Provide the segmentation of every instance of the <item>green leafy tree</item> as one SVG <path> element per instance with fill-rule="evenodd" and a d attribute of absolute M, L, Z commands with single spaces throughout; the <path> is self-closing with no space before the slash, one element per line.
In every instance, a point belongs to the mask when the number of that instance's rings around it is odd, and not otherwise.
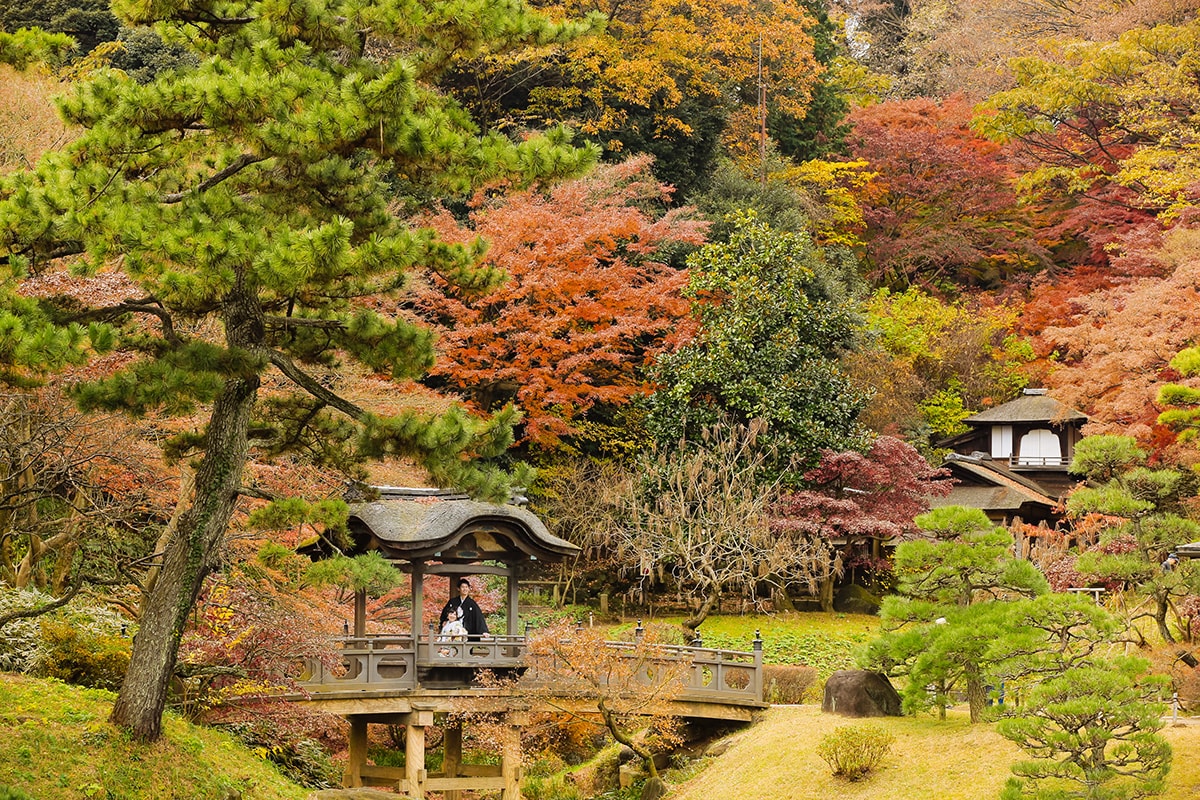
<path fill-rule="evenodd" d="M 110 9 L 108 0 L 11 0 L 0 6 L 0 30 L 14 32 L 24 28 L 37 29 L 70 37 L 77 43 L 79 54 L 87 54 L 100 43 L 115 40 L 119 29 L 119 22 Z"/>
<path fill-rule="evenodd" d="M 1161 387 L 1157 397 L 1158 404 L 1166 408 L 1158 417 L 1158 422 L 1177 432 L 1178 438 L 1182 441 L 1194 441 L 1200 434 L 1200 389 L 1175 382 Z M 1189 347 L 1176 354 L 1170 361 L 1170 366 L 1185 378 L 1192 378 L 1200 374 L 1200 347 Z"/>
<path fill-rule="evenodd" d="M 876 291 L 865 305 L 872 344 L 854 353 L 847 361 L 847 371 L 860 383 L 877 389 L 862 419 L 878 431 L 907 433 L 911 441 L 942 439 L 968 430 L 962 421 L 977 409 L 1012 396 L 1024 387 L 1025 380 L 1016 369 L 1032 358 L 1032 348 L 1010 333 L 1018 315 L 1013 307 L 960 300 L 948 302 L 914 287 L 902 292 Z"/>
<path fill-rule="evenodd" d="M 786 469 L 788 465 L 813 466 L 823 450 L 864 450 L 868 439 L 856 420 L 866 401 L 864 393 L 853 386 L 839 368 L 838 356 L 853 345 L 859 322 L 851 297 L 856 283 L 853 261 L 846 252 L 818 248 L 807 234 L 775 231 L 751 215 L 740 216 L 728 243 L 708 245 L 689 258 L 690 279 L 684 295 L 690 298 L 701 329 L 695 338 L 675 352 L 658 359 L 655 377 L 661 388 L 648 400 L 648 426 L 659 441 L 696 440 L 702 429 L 725 415 L 742 425 L 758 418 L 767 423 L 766 443 L 778 450 L 775 473 L 785 472 L 785 482 L 798 480 L 803 469 Z"/>
<path fill-rule="evenodd" d="M 431 336 L 404 320 L 381 317 L 356 298 L 400 292 L 407 268 L 420 264 L 466 282 L 497 279 L 472 269 L 478 247 L 448 246 L 396 216 L 393 196 L 459 192 L 501 177 L 519 183 L 579 173 L 596 159 L 594 150 L 570 148 L 565 133 L 531 137 L 517 146 L 497 134 L 481 134 L 453 100 L 430 89 L 431 80 L 460 58 L 572 34 L 572 26 L 551 24 L 512 2 L 274 2 L 253 0 L 237 6 L 169 0 L 161 3 L 116 2 L 113 9 L 126 25 L 155 25 L 171 42 L 186 42 L 199 62 L 195 69 L 161 73 L 146 85 L 106 70 L 75 86 L 61 104 L 65 116 L 84 131 L 74 143 L 0 184 L 0 256 L 6 293 L 0 297 L 0 358 L 10 379 L 21 380 L 111 341 L 113 326 L 126 332 L 120 344 L 138 356 L 110 377 L 77 385 L 76 398 L 84 408 L 179 412 L 205 407 L 208 423 L 167 443 L 167 455 L 189 461 L 194 484 L 176 510 L 112 720 L 143 740 L 156 738 L 181 635 L 205 576 L 219 565 L 225 533 L 240 496 L 261 494 L 242 482 L 250 455 L 305 450 L 326 466 L 350 466 L 356 458 L 396 454 L 416 458 L 437 482 L 494 498 L 506 495 L 511 477 L 480 462 L 503 453 L 511 440 L 511 409 L 484 423 L 464 413 L 377 415 L 335 393 L 316 373 L 349 358 L 396 379 L 418 375 L 432 362 Z M 112 262 L 136 287 L 121 301 L 80 309 L 80 301 L 31 300 L 9 293 L 13 281 L 77 252 L 87 254 L 80 270 Z"/>
<path fill-rule="evenodd" d="M 1067 500 L 1068 516 L 1078 524 L 1098 519 L 1103 523 L 1099 544 L 1081 554 L 1075 565 L 1076 570 L 1095 579 L 1133 587 L 1150 600 L 1152 616 L 1164 641 L 1176 641 L 1167 621 L 1173 600 L 1200 591 L 1200 577 L 1191 562 L 1163 567 L 1168 555 L 1179 545 L 1200 539 L 1200 525 L 1186 516 L 1182 501 L 1195 495 L 1196 481 L 1193 474 L 1171 469 L 1150 469 L 1140 465 L 1145 456 L 1131 437 L 1099 436 L 1085 438 L 1079 445 L 1070 470 L 1087 475 L 1090 484 L 1073 492 Z"/>

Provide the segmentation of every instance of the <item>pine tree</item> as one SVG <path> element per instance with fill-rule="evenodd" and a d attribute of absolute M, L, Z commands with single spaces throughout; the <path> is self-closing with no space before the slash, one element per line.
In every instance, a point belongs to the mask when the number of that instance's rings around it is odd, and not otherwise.
<path fill-rule="evenodd" d="M 477 459 L 499 455 L 511 440 L 511 409 L 482 424 L 458 409 L 442 415 L 379 416 L 329 390 L 306 365 L 352 359 L 397 378 L 419 375 L 433 360 L 430 334 L 401 319 L 372 313 L 359 298 L 401 292 L 410 266 L 431 266 L 454 280 L 488 282 L 498 277 L 472 269 L 480 247 L 447 245 L 398 217 L 399 197 L 420 200 L 505 178 L 516 185 L 580 173 L 596 158 L 593 150 L 573 148 L 562 130 L 519 143 L 477 130 L 455 101 L 430 89 L 433 78 L 459 60 L 512 46 L 567 38 L 578 29 L 533 16 L 516 0 L 497 1 L 205 0 L 115 1 L 113 10 L 126 25 L 156 25 L 168 41 L 184 44 L 198 57 L 197 67 L 163 74 L 143 86 L 115 72 L 100 71 L 61 100 L 62 113 L 85 131 L 74 143 L 0 184 L 0 292 L 25 274 L 41 272 L 68 254 L 85 254 L 81 269 L 114 264 L 138 286 L 138 293 L 110 306 L 90 308 L 0 295 L 0 376 L 16 382 L 110 341 L 129 319 L 154 323 L 128 329 L 121 344 L 140 350 L 140 359 L 106 379 L 76 387 L 80 406 L 133 412 L 210 410 L 203 430 L 168 442 L 168 456 L 191 459 L 195 486 L 177 510 L 158 578 L 146 600 L 132 661 L 111 718 L 141 740 L 157 738 L 180 637 L 205 575 L 219 566 L 222 541 L 243 488 L 242 471 L 252 453 L 336 439 L 351 456 L 402 454 L 418 459 L 437 482 L 492 497 L 505 495 L 511 476 L 480 466 Z M 270 407 L 259 401 L 266 380 L 272 386 Z"/>

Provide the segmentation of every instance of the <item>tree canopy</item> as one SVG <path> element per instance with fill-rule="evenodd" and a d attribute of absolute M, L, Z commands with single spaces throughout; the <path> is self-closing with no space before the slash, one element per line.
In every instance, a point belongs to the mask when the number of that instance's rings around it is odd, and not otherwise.
<path fill-rule="evenodd" d="M 824 449 L 839 451 L 863 449 L 867 436 L 856 420 L 867 398 L 844 376 L 837 357 L 853 346 L 859 323 L 851 298 L 858 281 L 847 253 L 816 246 L 807 234 L 776 231 L 749 215 L 740 219 L 728 243 L 710 244 L 687 259 L 690 273 L 685 295 L 692 299 L 699 330 L 694 339 L 659 359 L 654 376 L 660 387 L 648 400 L 648 425 L 660 442 L 698 438 L 698 432 L 724 414 L 743 424 L 758 418 L 767 423 L 766 440 L 779 451 L 775 472 L 791 473 L 785 482 L 799 478 L 790 465 L 812 466 Z"/>
<path fill-rule="evenodd" d="M 511 441 L 512 411 L 485 422 L 458 410 L 437 417 L 414 410 L 392 416 L 375 415 L 331 390 L 314 371 L 350 358 L 395 378 L 417 376 L 432 362 L 431 336 L 409 320 L 374 313 L 356 298 L 401 292 L 407 271 L 419 265 L 460 281 L 481 280 L 472 248 L 442 244 L 431 231 L 410 226 L 390 200 L 399 192 L 462 191 L 500 178 L 525 183 L 577 174 L 595 160 L 595 150 L 572 148 L 562 130 L 516 142 L 478 130 L 454 100 L 433 90 L 428 81 L 461 59 L 523 44 L 564 40 L 579 29 L 532 15 L 516 2 L 459 4 L 247 3 L 235 15 L 182 3 L 116 3 L 114 9 L 128 25 L 152 24 L 196 53 L 197 67 L 158 75 L 146 85 L 105 69 L 73 85 L 60 105 L 66 118 L 84 130 L 74 142 L 0 183 L 0 253 L 9 279 L 61 268 L 60 259 L 79 253 L 72 267 L 85 274 L 118 268 L 130 279 L 130 293 L 118 302 L 82 309 L 76 300 L 3 295 L 4 363 L 8 380 L 26 380 L 95 349 L 121 347 L 139 356 L 103 380 L 79 383 L 73 394 L 85 409 L 186 412 L 203 403 L 209 410 L 207 424 L 167 442 L 168 456 L 192 459 L 195 489 L 179 505 L 113 718 L 142 738 L 154 738 L 181 635 L 203 578 L 220 563 L 224 533 L 240 496 L 255 493 L 241 482 L 251 451 L 269 456 L 330 435 L 347 445 L 339 455 L 317 447 L 330 460 L 399 453 L 419 459 L 437 480 L 493 497 L 506 495 L 507 476 L 475 466 L 477 459 L 501 454 Z"/>

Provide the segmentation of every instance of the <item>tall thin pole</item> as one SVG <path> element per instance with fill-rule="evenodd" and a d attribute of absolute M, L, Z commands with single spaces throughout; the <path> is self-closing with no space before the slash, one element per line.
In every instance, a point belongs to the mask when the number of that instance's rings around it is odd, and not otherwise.
<path fill-rule="evenodd" d="M 758 58 L 759 120 L 760 124 L 759 139 L 760 169 L 760 178 L 762 187 L 765 191 L 767 184 L 766 145 L 766 135 L 767 131 L 766 124 L 766 89 L 763 72 L 762 37 L 760 32 L 758 39 Z"/>

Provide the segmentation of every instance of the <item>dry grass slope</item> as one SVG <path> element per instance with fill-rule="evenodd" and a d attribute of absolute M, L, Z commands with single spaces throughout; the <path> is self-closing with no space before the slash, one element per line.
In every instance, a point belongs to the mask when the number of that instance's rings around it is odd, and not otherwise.
<path fill-rule="evenodd" d="M 930 716 L 859 721 L 822 714 L 817 706 L 771 707 L 759 724 L 740 734 L 729 750 L 693 779 L 672 790 L 669 800 L 916 800 L 994 800 L 1009 775 L 1008 766 L 1022 756 L 1018 748 L 995 733 L 991 725 L 970 725 L 964 710 L 955 709 L 944 723 Z M 837 727 L 852 724 L 879 724 L 897 738 L 882 768 L 861 782 L 851 783 L 833 777 L 825 763 L 815 754 L 818 741 Z M 1175 762 L 1163 800 L 1194 800 L 1200 796 L 1200 766 L 1195 755 L 1200 753 L 1200 724 L 1163 729 L 1175 752 Z"/>

